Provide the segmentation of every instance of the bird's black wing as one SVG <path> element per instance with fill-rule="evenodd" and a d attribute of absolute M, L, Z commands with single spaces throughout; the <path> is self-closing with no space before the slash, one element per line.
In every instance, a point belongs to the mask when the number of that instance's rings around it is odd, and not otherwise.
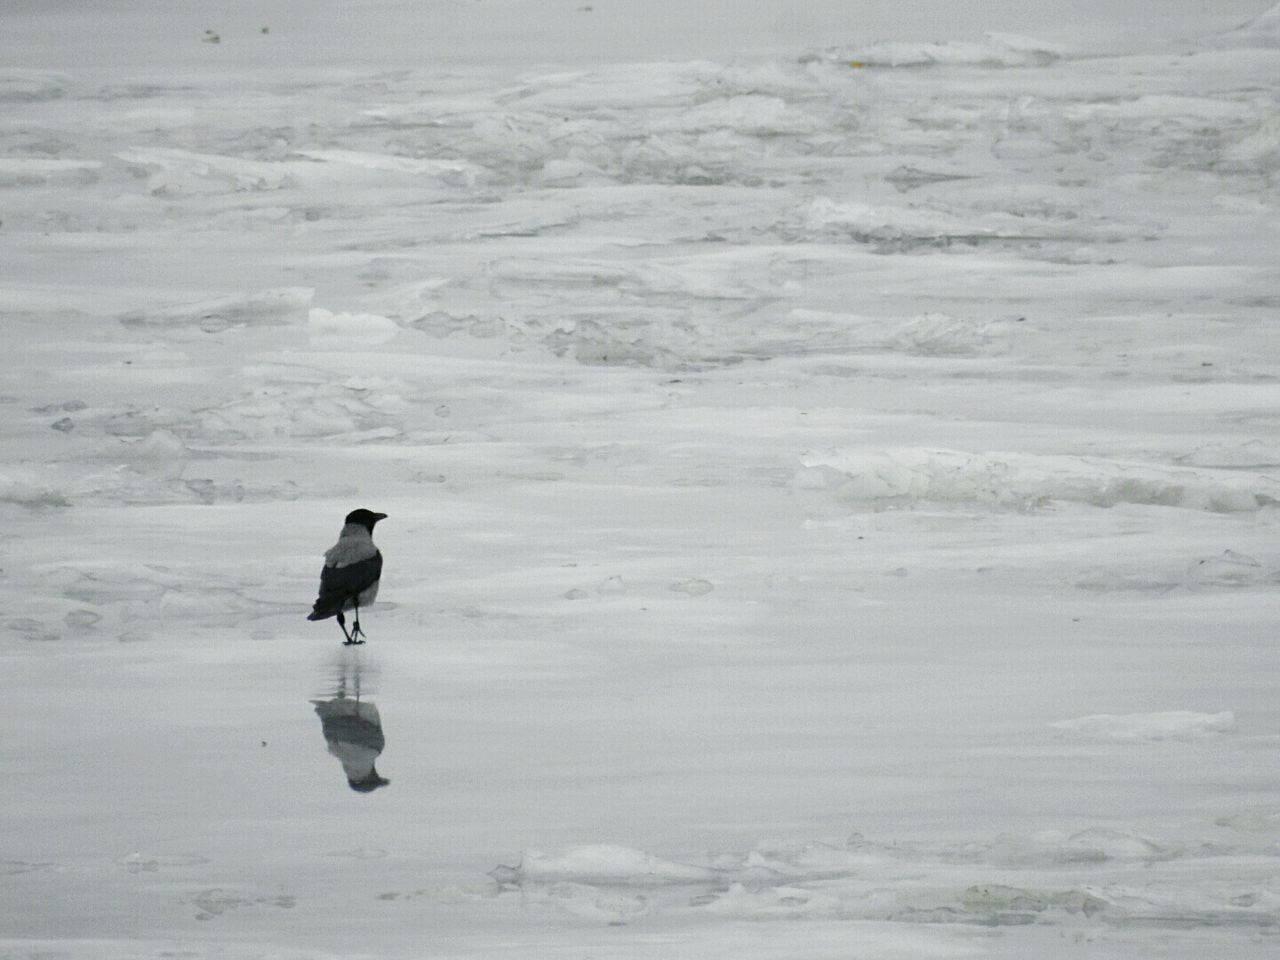
<path fill-rule="evenodd" d="M 341 611 L 348 602 L 379 580 L 383 562 L 379 551 L 366 560 L 340 567 L 325 566 L 322 570 L 319 595 L 308 618 L 312 620 L 325 619 Z"/>

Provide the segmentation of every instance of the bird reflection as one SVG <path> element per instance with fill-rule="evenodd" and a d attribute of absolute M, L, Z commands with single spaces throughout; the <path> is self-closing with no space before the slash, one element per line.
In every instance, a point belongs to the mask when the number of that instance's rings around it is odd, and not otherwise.
<path fill-rule="evenodd" d="M 357 792 L 367 793 L 389 784 L 389 780 L 379 775 L 374 764 L 386 745 L 378 710 L 372 701 L 362 700 L 362 681 L 368 681 L 372 670 L 360 660 L 359 654 L 349 654 L 345 650 L 336 663 L 336 690 L 332 699 L 311 701 L 322 724 L 322 731 L 330 753 L 340 761 L 350 787 Z"/>

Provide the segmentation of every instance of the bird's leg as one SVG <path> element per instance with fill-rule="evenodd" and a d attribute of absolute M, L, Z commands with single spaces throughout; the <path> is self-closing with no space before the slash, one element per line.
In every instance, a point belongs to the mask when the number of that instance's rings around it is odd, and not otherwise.
<path fill-rule="evenodd" d="M 347 631 L 345 624 L 345 618 L 342 612 L 339 610 L 336 614 L 336 618 L 339 625 L 343 632 L 345 639 L 345 644 L 350 645 L 359 641 L 354 640 L 352 634 Z"/>
<path fill-rule="evenodd" d="M 354 604 L 354 619 L 353 628 L 351 632 L 351 638 L 350 642 L 354 644 L 361 644 L 366 641 L 357 638 L 364 636 L 364 635 L 359 623 L 359 606 L 357 597 Z"/>

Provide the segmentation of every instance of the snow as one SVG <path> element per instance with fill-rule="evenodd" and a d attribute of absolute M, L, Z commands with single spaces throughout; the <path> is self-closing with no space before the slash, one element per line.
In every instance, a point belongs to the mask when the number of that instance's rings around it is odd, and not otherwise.
<path fill-rule="evenodd" d="M 1193 740 L 1233 731 L 1237 725 L 1232 711 L 1208 714 L 1185 711 L 1171 711 L 1161 713 L 1118 716 L 1112 715 L 1098 715 L 1057 722 L 1051 725 L 1069 735 L 1096 739 L 1121 741 L 1156 740 Z"/>
<path fill-rule="evenodd" d="M 990 453 L 979 454 L 950 450 L 880 448 L 868 451 L 835 451 L 804 454 L 798 482 L 808 489 L 833 488 L 834 496 L 843 501 L 901 506 L 924 502 L 972 501 L 1026 508 L 1047 502 L 1074 501 L 1109 508 L 1121 503 L 1150 504 L 1218 512 L 1253 511 L 1280 503 L 1280 484 L 1263 473 L 1170 470 L 1147 465 L 1082 458 Z"/>
<path fill-rule="evenodd" d="M 1145 5 L 998 0 L 981 4 L 630 0 L 332 0 L 178 5 L 9 2 L 0 39 L 0 307 L 8 358 L 0 373 L 0 671 L 7 680 L 0 761 L 0 955 L 72 957 L 519 957 L 1244 958 L 1273 955 L 1280 924 L 1277 657 L 1280 329 L 1276 325 L 1279 8 L 1263 0 Z M 343 649 L 335 625 L 306 623 L 323 551 L 351 508 L 386 511 L 376 538 L 388 561 L 364 648 Z"/>

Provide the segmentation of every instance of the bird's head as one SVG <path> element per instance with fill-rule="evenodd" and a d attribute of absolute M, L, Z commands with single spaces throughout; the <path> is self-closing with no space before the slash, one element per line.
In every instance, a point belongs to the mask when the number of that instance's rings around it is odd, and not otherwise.
<path fill-rule="evenodd" d="M 372 533 L 373 529 L 377 522 L 387 517 L 387 514 L 375 512 L 362 508 L 350 512 L 346 517 L 344 522 L 347 524 L 358 524 L 367 528 Z"/>

